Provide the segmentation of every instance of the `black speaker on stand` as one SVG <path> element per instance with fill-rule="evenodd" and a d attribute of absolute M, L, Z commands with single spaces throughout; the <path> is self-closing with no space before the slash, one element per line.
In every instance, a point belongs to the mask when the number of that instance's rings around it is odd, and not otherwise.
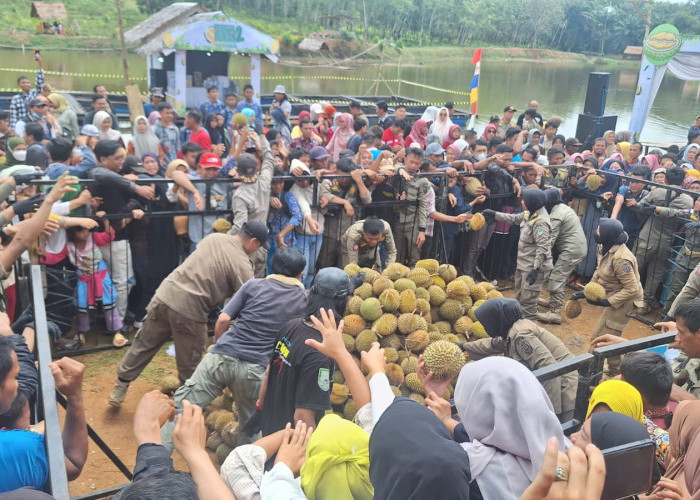
<path fill-rule="evenodd" d="M 579 149 L 580 151 L 592 149 L 591 148 L 595 139 L 602 136 L 605 131 L 610 130 L 615 130 L 617 118 L 617 115 L 604 115 L 608 91 L 610 83 L 610 73 L 602 72 L 590 72 L 589 79 L 584 106 L 584 114 L 580 114 L 577 125 L 576 136 L 583 145 Z"/>
<path fill-rule="evenodd" d="M 597 116 L 579 114 L 578 122 L 576 132 L 576 136 L 582 144 L 578 151 L 590 150 L 596 138 L 602 137 L 605 131 L 610 130 L 615 131 L 617 119 L 617 115 Z"/>

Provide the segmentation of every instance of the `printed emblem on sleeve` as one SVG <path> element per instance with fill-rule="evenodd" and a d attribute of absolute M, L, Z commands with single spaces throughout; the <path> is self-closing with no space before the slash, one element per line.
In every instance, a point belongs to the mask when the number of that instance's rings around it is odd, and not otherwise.
<path fill-rule="evenodd" d="M 516 341 L 516 345 L 519 351 L 526 355 L 530 355 L 533 353 L 533 349 L 531 345 L 527 340 L 523 339 L 517 339 Z"/>
<path fill-rule="evenodd" d="M 328 368 L 320 368 L 318 372 L 318 385 L 321 390 L 325 391 L 329 391 L 330 387 L 330 374 Z"/>
<path fill-rule="evenodd" d="M 621 267 L 623 272 L 627 274 L 631 272 L 632 272 L 632 268 L 630 264 L 627 262 L 623 262 Z"/>

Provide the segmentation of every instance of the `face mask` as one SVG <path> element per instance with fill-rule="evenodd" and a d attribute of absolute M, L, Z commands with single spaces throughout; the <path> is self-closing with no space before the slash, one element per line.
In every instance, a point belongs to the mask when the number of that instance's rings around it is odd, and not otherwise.
<path fill-rule="evenodd" d="M 594 235 L 594 239 L 597 244 L 602 244 L 601 239 L 599 235 L 600 234 L 595 233 Z"/>
<path fill-rule="evenodd" d="M 35 112 L 31 112 L 32 117 L 36 119 L 43 119 L 43 116 Z"/>
<path fill-rule="evenodd" d="M 478 161 L 482 161 L 487 158 L 487 154 L 485 153 L 481 153 L 477 155 L 476 158 Z"/>
<path fill-rule="evenodd" d="M 24 162 L 26 160 L 27 152 L 26 150 L 20 150 L 12 152 L 12 155 L 16 160 L 20 162 Z"/>

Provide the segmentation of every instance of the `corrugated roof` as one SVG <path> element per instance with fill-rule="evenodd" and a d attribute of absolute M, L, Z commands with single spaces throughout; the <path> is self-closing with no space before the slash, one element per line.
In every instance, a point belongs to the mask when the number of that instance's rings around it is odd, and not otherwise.
<path fill-rule="evenodd" d="M 36 2 L 32 2 L 31 11 L 31 17 L 47 20 L 65 20 L 68 18 L 66 9 L 63 3 Z"/>
<path fill-rule="evenodd" d="M 317 52 L 321 50 L 328 50 L 329 48 L 323 39 L 316 38 L 308 37 L 303 39 L 298 46 L 298 49 L 308 51 Z"/>
<path fill-rule="evenodd" d="M 642 55 L 643 51 L 643 47 L 641 46 L 627 46 L 624 52 L 624 54 L 629 55 Z"/>
<path fill-rule="evenodd" d="M 128 43 L 136 43 L 143 44 L 147 39 L 152 38 L 173 27 L 181 24 L 183 20 L 195 14 L 206 12 L 206 10 L 195 2 L 178 2 L 170 5 L 152 15 L 125 33 L 125 41 Z"/>

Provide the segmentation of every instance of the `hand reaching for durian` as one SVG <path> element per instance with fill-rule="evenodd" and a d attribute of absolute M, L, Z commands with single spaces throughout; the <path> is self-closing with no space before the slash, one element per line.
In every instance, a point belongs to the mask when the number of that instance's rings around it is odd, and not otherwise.
<path fill-rule="evenodd" d="M 425 394 L 429 394 L 431 392 L 435 392 L 437 395 L 444 396 L 447 388 L 454 377 L 448 378 L 441 380 L 435 379 L 434 375 L 432 371 L 427 373 L 425 371 L 425 363 L 423 359 L 423 355 L 420 354 L 417 374 L 423 385 Z"/>

